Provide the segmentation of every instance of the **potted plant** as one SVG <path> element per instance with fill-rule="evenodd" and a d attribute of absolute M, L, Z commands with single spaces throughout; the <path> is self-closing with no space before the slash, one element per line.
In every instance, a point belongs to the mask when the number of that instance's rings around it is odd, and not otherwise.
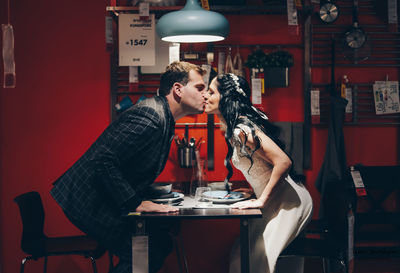
<path fill-rule="evenodd" d="M 289 67 L 293 66 L 294 60 L 292 54 L 286 51 L 279 50 L 267 54 L 263 65 L 264 69 L 264 75 L 265 85 L 268 87 L 287 87 L 289 84 Z"/>
<path fill-rule="evenodd" d="M 263 70 L 267 55 L 258 47 L 250 54 L 249 54 L 248 58 L 245 63 L 246 66 L 250 69 L 254 69 L 258 71 Z"/>

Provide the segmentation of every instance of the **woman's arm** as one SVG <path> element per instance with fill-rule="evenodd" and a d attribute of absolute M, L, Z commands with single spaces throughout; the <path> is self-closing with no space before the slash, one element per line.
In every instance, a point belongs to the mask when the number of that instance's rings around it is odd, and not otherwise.
<path fill-rule="evenodd" d="M 287 175 L 292 163 L 290 159 L 282 149 L 270 138 L 261 131 L 256 131 L 256 134 L 260 141 L 260 147 L 255 153 L 263 158 L 264 160 L 272 165 L 272 170 L 269 182 L 260 196 L 256 199 L 236 203 L 231 206 L 236 207 L 241 209 L 250 208 L 260 208 L 264 207 L 267 203 L 269 199 L 274 193 L 279 182 L 283 180 Z M 247 134 L 247 140 L 246 145 L 252 149 L 256 148 L 254 139 L 251 134 Z M 239 136 L 244 144 L 245 137 L 244 132 L 241 132 Z"/>

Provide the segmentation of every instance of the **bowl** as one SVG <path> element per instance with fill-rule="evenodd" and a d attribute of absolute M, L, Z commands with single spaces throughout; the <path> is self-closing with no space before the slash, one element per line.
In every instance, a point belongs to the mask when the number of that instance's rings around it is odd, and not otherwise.
<path fill-rule="evenodd" d="M 163 194 L 167 194 L 171 192 L 172 188 L 172 184 L 170 183 L 154 183 L 150 185 L 150 187 L 153 193 Z"/>
<path fill-rule="evenodd" d="M 211 187 L 211 190 L 216 191 L 221 190 L 225 190 L 225 182 L 209 182 L 208 186 Z M 228 182 L 230 188 L 232 188 L 232 183 L 230 182 Z"/>

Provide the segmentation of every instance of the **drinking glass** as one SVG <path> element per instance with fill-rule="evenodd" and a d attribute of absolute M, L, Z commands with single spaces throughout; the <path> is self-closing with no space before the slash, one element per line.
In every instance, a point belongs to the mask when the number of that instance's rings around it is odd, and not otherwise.
<path fill-rule="evenodd" d="M 200 159 L 199 156 L 197 149 L 196 151 L 196 159 L 193 163 L 193 170 L 190 182 L 190 194 L 193 198 L 195 196 L 195 192 L 196 188 L 201 187 L 207 187 L 208 183 L 206 169 L 207 164 L 205 160 L 204 159 Z"/>
<path fill-rule="evenodd" d="M 212 205 L 212 201 L 204 197 L 204 193 L 208 191 L 212 191 L 210 187 L 198 187 L 196 188 L 195 197 L 195 206 L 198 207 L 204 208 L 205 207 L 211 207 Z"/>

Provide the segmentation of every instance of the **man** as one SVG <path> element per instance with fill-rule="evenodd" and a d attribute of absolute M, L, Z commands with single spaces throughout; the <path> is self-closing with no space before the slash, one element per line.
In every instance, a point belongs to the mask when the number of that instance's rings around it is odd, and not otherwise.
<path fill-rule="evenodd" d="M 174 134 L 175 121 L 184 116 L 203 112 L 205 104 L 204 95 L 206 88 L 203 78 L 204 70 L 199 66 L 185 62 L 174 62 L 168 66 L 160 81 L 159 96 L 144 100 L 122 113 L 118 119 L 108 126 L 95 142 L 72 167 L 63 174 L 54 184 L 51 194 L 61 207 L 70 221 L 84 232 L 97 240 L 111 252 L 119 257 L 120 261 L 113 272 L 132 272 L 131 235 L 130 227 L 122 216 L 124 212 L 130 211 L 145 212 L 176 212 L 177 208 L 143 200 L 142 193 L 149 184 L 153 183 L 165 166 Z M 171 239 L 168 234 L 169 226 L 157 225 L 149 231 L 150 239 L 150 272 L 157 272 L 161 267 L 165 258 L 170 252 L 172 248 Z"/>

